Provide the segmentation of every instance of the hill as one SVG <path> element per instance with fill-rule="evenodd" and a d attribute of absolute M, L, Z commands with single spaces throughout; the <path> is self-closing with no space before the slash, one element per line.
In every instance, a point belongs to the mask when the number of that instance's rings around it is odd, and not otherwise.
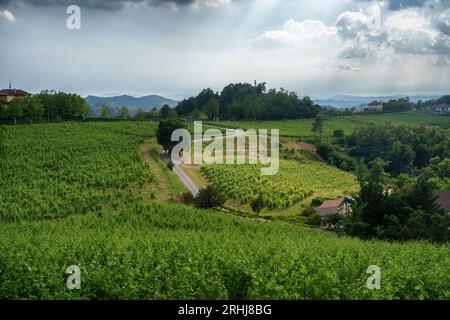
<path fill-rule="evenodd" d="M 128 107 L 132 113 L 134 111 L 138 108 L 142 108 L 147 111 L 155 107 L 159 109 L 164 105 L 167 104 L 172 107 L 176 105 L 178 102 L 172 99 L 171 99 L 156 95 L 150 95 L 139 97 L 135 97 L 128 95 L 114 96 L 108 97 L 104 97 L 89 95 L 85 99 L 93 108 L 95 114 L 98 114 L 102 104 L 106 104 L 110 106 L 114 109 L 124 106 Z"/>
<path fill-rule="evenodd" d="M 392 99 L 397 99 L 408 96 L 408 95 L 379 96 L 360 96 L 342 95 L 338 95 L 333 97 L 321 98 L 317 97 L 313 100 L 321 106 L 329 106 L 337 108 L 349 108 L 356 107 L 367 104 L 374 101 L 379 101 L 386 102 Z M 411 102 L 416 103 L 420 100 L 425 101 L 439 98 L 439 96 L 426 96 L 418 95 L 416 96 L 409 96 Z"/>

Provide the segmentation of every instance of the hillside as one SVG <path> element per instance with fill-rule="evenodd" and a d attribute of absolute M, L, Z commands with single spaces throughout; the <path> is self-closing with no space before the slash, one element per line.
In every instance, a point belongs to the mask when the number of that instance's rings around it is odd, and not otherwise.
<path fill-rule="evenodd" d="M 357 107 L 362 105 L 366 105 L 374 101 L 379 101 L 386 102 L 392 99 L 397 99 L 409 96 L 409 95 L 378 96 L 363 96 L 341 95 L 337 95 L 332 97 L 320 97 L 314 98 L 315 102 L 322 106 L 329 106 L 337 108 L 348 108 Z M 421 100 L 421 101 L 425 101 L 439 98 L 440 96 L 419 95 L 410 96 L 409 97 L 411 102 L 416 103 Z"/>
<path fill-rule="evenodd" d="M 154 161 L 151 165 L 138 147 L 144 143 L 157 155 L 157 146 L 152 143 L 155 132 L 155 123 L 101 123 L 19 126 L 4 126 L 5 140 L 0 175 L 0 267 L 0 299 L 234 299 L 238 298 L 261 299 L 449 299 L 448 277 L 449 253 L 447 245 L 435 245 L 425 242 L 391 243 L 379 241 L 365 241 L 343 237 L 316 229 L 239 217 L 229 214 L 192 208 L 158 199 L 162 184 L 167 186 L 165 174 L 158 174 L 167 168 Z M 79 265 L 82 272 L 82 289 L 73 291 L 67 289 L 65 271 L 68 265 Z M 366 271 L 369 265 L 379 265 L 382 271 L 382 290 L 368 290 L 365 285 L 368 275 Z"/>
<path fill-rule="evenodd" d="M 85 99 L 94 109 L 97 114 L 99 109 L 102 104 L 106 104 L 114 108 L 117 107 L 125 106 L 132 110 L 139 108 L 142 108 L 147 111 L 155 107 L 160 109 L 163 105 L 167 104 L 172 107 L 176 105 L 178 102 L 174 100 L 160 96 L 156 95 L 151 95 L 139 97 L 134 97 L 129 95 L 125 95 L 108 97 L 102 97 L 89 95 Z"/>

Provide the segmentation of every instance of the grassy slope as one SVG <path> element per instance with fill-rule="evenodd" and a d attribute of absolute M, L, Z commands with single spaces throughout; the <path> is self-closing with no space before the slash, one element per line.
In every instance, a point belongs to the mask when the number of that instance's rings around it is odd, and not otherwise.
<path fill-rule="evenodd" d="M 45 186 L 34 182 L 48 180 L 54 175 L 65 183 L 58 187 L 70 189 L 72 185 L 86 192 L 81 199 L 91 199 L 94 206 L 85 212 L 64 212 L 62 204 L 72 208 L 72 193 L 60 194 L 59 205 L 54 217 L 35 211 L 51 207 L 54 196 L 42 197 L 42 207 L 37 208 L 31 203 L 24 207 L 16 207 L 22 218 L 17 222 L 1 220 L 0 225 L 0 298 L 18 299 L 71 298 L 171 299 L 198 298 L 234 298 L 243 293 L 249 298 L 302 299 L 412 298 L 450 298 L 449 277 L 448 272 L 450 257 L 448 247 L 416 242 L 401 244 L 340 238 L 333 234 L 284 224 L 253 221 L 215 212 L 197 210 L 174 204 L 158 204 L 141 193 L 149 187 L 159 188 L 165 174 L 150 173 L 151 180 L 142 180 L 137 176 L 145 162 L 137 147 L 152 135 L 151 128 L 141 124 L 128 123 L 124 124 L 70 125 L 7 127 L 7 143 L 9 151 L 1 174 L 20 187 L 23 195 L 36 195 L 37 187 Z M 80 265 L 82 272 L 82 290 L 72 292 L 66 288 L 64 271 L 71 264 Z M 367 267 L 373 264 L 380 266 L 382 271 L 382 289 L 376 292 L 366 289 Z M 85 183 L 86 174 L 93 165 L 96 170 L 91 182 L 105 181 L 105 190 L 93 189 L 103 197 L 96 198 L 88 191 L 94 187 Z M 49 160 L 55 161 L 58 166 L 49 172 L 40 167 Z M 113 172 L 122 168 L 118 186 Z M 98 144 L 88 135 L 102 136 L 102 143 Z M 71 180 L 64 179 L 68 169 L 73 170 Z M 37 213 L 42 221 L 35 221 L 30 213 Z M 30 160 L 23 158 L 30 150 L 33 154 Z M 59 159 L 60 155 L 67 152 L 72 155 Z M 18 172 L 25 169 L 30 176 Z M 34 142 L 39 137 L 44 140 L 39 143 Z M 18 190 L 8 190 L 9 196 Z M 12 203 L 7 203 L 5 207 L 14 207 Z M 43 193 L 54 190 L 43 188 Z M 129 185 L 122 188 L 122 182 Z"/>

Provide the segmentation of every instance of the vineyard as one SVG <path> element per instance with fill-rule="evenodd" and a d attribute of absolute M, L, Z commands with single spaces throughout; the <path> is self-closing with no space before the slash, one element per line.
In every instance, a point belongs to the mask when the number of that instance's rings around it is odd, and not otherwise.
<path fill-rule="evenodd" d="M 146 165 L 138 146 L 141 142 L 154 136 L 155 125 L 151 123 L 117 123 L 39 125 L 4 127 L 5 151 L 0 162 L 0 299 L 326 299 L 450 299 L 450 252 L 447 245 L 436 245 L 425 242 L 392 243 L 339 237 L 332 233 L 281 223 L 248 219 L 220 212 L 196 209 L 178 204 L 164 203 L 148 198 L 143 190 L 159 187 L 155 175 Z M 300 169 L 287 162 L 282 164 L 283 180 L 276 183 L 290 185 L 282 188 L 287 196 L 298 188 L 307 193 L 327 181 L 329 189 L 337 185 L 351 188 L 354 178 L 350 176 L 336 177 L 332 168 L 322 165 L 304 164 L 304 175 L 285 170 Z M 65 271 L 72 264 L 81 268 L 81 290 L 67 289 Z M 380 266 L 382 274 L 380 290 L 369 290 L 366 286 L 368 265 Z M 267 181 L 268 190 L 273 192 L 273 182 Z M 221 175 L 224 168 L 213 167 Z M 256 168 L 248 167 L 246 175 Z"/>
<path fill-rule="evenodd" d="M 356 127 L 365 124 L 385 124 L 390 123 L 394 124 L 427 125 L 438 126 L 444 128 L 450 128 L 450 121 L 448 117 L 442 116 L 411 113 L 400 113 L 396 114 L 364 115 L 358 116 L 334 117 L 325 121 L 324 128 L 324 136 L 331 137 L 334 131 L 342 129 L 346 135 L 351 134 Z M 257 129 L 280 129 L 280 136 L 305 139 L 312 138 L 315 134 L 311 131 L 313 119 L 302 119 L 300 120 L 270 121 L 234 121 L 215 123 L 213 124 L 228 128 Z"/>
<path fill-rule="evenodd" d="M 119 213 L 102 213 L 72 216 L 58 222 L 47 221 L 0 224 L 0 299 L 234 299 L 238 297 L 255 299 L 450 299 L 450 277 L 448 273 L 450 258 L 448 247 L 416 242 L 394 244 L 377 241 L 364 241 L 342 237 L 313 230 L 283 224 L 252 221 L 219 213 L 195 210 L 183 206 L 135 203 Z M 67 277 L 64 273 L 69 264 L 81 267 L 81 290 L 68 290 L 65 284 Z M 366 286 L 368 275 L 366 271 L 369 265 L 378 265 L 382 270 L 381 290 L 369 290 Z"/>
<path fill-rule="evenodd" d="M 101 209 L 102 205 L 108 203 L 116 207 L 123 201 L 131 201 L 139 195 L 128 188 L 131 182 L 141 186 L 152 181 L 153 177 L 143 162 L 137 146 L 139 141 L 154 134 L 156 125 L 150 124 L 110 123 L 112 124 L 72 124 L 5 127 L 4 159 L 0 160 L 0 220 L 16 220 L 24 218 L 40 219 L 61 217 Z"/>
<path fill-rule="evenodd" d="M 211 183 L 215 184 L 227 194 L 229 198 L 240 201 L 243 204 L 247 204 L 260 195 L 263 199 L 264 207 L 271 209 L 285 209 L 314 194 L 319 194 L 324 197 L 328 197 L 337 196 L 336 191 L 341 189 L 343 194 L 347 194 L 357 191 L 358 185 L 356 178 L 351 174 L 347 173 L 325 164 L 317 162 L 308 162 L 302 163 L 295 161 L 281 160 L 280 165 L 279 174 L 272 176 L 261 176 L 260 171 L 261 165 L 243 165 L 206 166 L 201 169 Z"/>

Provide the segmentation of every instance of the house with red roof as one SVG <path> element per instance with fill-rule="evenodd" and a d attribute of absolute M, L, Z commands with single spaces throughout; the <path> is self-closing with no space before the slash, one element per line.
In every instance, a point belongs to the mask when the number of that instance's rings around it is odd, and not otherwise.
<path fill-rule="evenodd" d="M 8 89 L 4 89 L 0 90 L 0 102 L 3 104 L 9 104 L 14 98 L 28 96 L 31 94 L 23 90 L 10 88 Z"/>
<path fill-rule="evenodd" d="M 438 204 L 448 212 L 450 213 L 450 190 L 445 190 L 447 191 L 439 191 L 435 193 L 437 197 L 436 203 Z"/>
<path fill-rule="evenodd" d="M 328 200 L 324 202 L 316 209 L 318 214 L 323 217 L 335 214 L 346 214 L 352 212 L 351 205 L 353 201 L 352 197 L 346 197 L 342 197 L 332 200 Z"/>

